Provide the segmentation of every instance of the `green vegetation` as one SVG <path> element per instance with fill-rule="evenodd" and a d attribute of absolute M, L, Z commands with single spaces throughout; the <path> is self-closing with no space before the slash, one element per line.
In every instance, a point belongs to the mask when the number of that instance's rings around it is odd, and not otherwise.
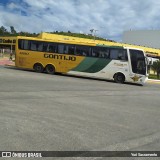
<path fill-rule="evenodd" d="M 155 72 L 157 73 L 157 79 L 159 79 L 160 77 L 160 60 L 153 62 L 153 65 L 151 65 L 151 69 Z"/>
<path fill-rule="evenodd" d="M 51 34 L 57 34 L 62 35 L 75 37 L 84 38 L 90 39 L 101 40 L 105 41 L 107 40 L 106 39 L 99 37 L 91 35 L 93 34 L 89 34 L 75 33 L 71 33 L 70 31 L 66 32 L 60 32 L 56 31 L 54 32 L 48 32 Z M 111 41 L 113 42 L 115 41 L 109 40 L 106 41 Z"/>
<path fill-rule="evenodd" d="M 9 31 L 3 26 L 1 26 L 0 29 L 0 36 L 5 36 L 3 37 L 10 36 L 24 36 L 35 37 L 39 35 L 35 33 L 24 32 L 20 31 L 22 32 L 17 32 L 13 26 L 10 26 L 10 31 Z"/>
<path fill-rule="evenodd" d="M 151 74 L 149 75 L 149 79 L 156 79 L 160 80 L 160 78 L 157 78 L 157 75 Z"/>
<path fill-rule="evenodd" d="M 12 26 L 10 26 L 10 31 L 9 31 L 3 26 L 1 26 L 0 29 L 0 36 L 24 36 L 35 37 L 39 35 L 39 33 L 35 33 L 23 32 L 24 31 L 17 32 L 15 28 Z M 54 32 L 49 32 L 47 33 L 54 34 L 69 36 L 83 38 L 92 39 L 99 40 L 108 41 L 115 42 L 111 40 L 107 40 L 103 38 L 95 36 L 91 34 L 87 34 L 75 33 L 69 32 L 71 31 L 66 32 L 60 31 L 62 32 L 56 31 Z"/>

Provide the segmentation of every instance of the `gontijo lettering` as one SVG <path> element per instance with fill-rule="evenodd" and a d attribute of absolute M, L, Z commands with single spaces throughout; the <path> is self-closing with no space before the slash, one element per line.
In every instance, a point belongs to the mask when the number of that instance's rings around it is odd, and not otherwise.
<path fill-rule="evenodd" d="M 76 57 L 74 56 L 58 55 L 59 54 L 50 54 L 46 53 L 48 54 L 44 54 L 44 58 L 49 58 L 62 60 L 75 61 L 76 61 Z"/>

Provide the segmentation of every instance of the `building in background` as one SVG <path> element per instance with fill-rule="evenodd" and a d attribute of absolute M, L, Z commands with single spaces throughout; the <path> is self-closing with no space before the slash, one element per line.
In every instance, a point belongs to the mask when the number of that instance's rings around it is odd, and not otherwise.
<path fill-rule="evenodd" d="M 128 31 L 124 31 L 122 38 L 122 42 L 125 43 L 134 45 L 138 45 L 152 48 L 160 49 L 160 30 L 132 30 Z"/>
<path fill-rule="evenodd" d="M 15 51 L 16 37 L 0 37 L 0 52 L 3 56 L 4 53 L 13 53 Z"/>

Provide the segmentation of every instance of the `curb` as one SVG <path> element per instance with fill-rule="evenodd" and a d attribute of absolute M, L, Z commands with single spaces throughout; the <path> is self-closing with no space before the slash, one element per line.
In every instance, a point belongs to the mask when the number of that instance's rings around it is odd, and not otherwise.
<path fill-rule="evenodd" d="M 146 83 L 155 83 L 158 84 L 156 83 L 160 84 L 160 80 L 152 79 L 148 79 Z"/>
<path fill-rule="evenodd" d="M 14 67 L 16 66 L 13 64 L 5 64 L 5 66 L 9 66 Z"/>

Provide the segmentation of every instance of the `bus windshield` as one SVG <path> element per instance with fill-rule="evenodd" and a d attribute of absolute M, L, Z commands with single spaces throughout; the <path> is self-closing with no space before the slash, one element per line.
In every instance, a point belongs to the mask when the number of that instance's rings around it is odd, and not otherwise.
<path fill-rule="evenodd" d="M 143 51 L 131 49 L 128 51 L 130 51 L 131 63 L 133 73 L 142 74 L 142 75 L 146 75 L 146 66 L 145 57 Z"/>

